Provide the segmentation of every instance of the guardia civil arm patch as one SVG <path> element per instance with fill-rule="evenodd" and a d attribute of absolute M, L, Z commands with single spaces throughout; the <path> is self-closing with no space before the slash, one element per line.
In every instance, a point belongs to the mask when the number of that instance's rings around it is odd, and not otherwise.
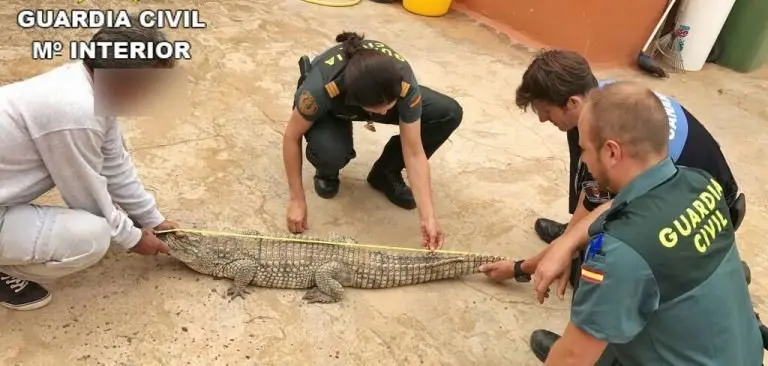
<path fill-rule="evenodd" d="M 586 281 L 592 283 L 599 284 L 603 283 L 604 278 L 604 274 L 603 272 L 583 265 L 581 268 L 581 278 Z"/>
<path fill-rule="evenodd" d="M 302 114 L 311 116 L 318 112 L 318 106 L 313 96 L 309 91 L 305 90 L 300 95 L 298 106 L 299 110 Z"/>

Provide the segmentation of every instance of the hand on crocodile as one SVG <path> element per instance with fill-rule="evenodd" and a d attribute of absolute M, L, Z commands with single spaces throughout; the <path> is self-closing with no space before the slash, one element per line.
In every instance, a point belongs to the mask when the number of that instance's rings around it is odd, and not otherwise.
<path fill-rule="evenodd" d="M 162 231 L 179 229 L 180 228 L 179 224 L 173 221 L 169 220 L 165 220 L 154 228 L 155 231 Z"/>
<path fill-rule="evenodd" d="M 130 251 L 136 253 L 144 255 L 155 255 L 159 253 L 169 254 L 169 249 L 154 233 L 152 229 L 142 229 L 142 234 L 141 238 L 135 246 L 130 249 Z"/>
<path fill-rule="evenodd" d="M 444 237 L 443 232 L 439 224 L 435 218 L 431 218 L 426 220 L 421 221 L 422 244 L 427 250 L 433 251 L 441 248 L 444 242 Z"/>
<path fill-rule="evenodd" d="M 524 260 L 512 261 L 509 260 L 499 261 L 481 266 L 478 270 L 494 281 L 501 282 L 510 279 L 514 279 L 518 282 L 525 283 L 531 280 L 530 274 L 535 268 L 537 257 L 532 257 L 534 258 Z"/>
<path fill-rule="evenodd" d="M 479 270 L 491 279 L 495 281 L 501 282 L 510 279 L 514 277 L 514 266 L 513 262 L 505 260 L 480 266 Z"/>
<path fill-rule="evenodd" d="M 290 232 L 296 234 L 304 232 L 308 229 L 307 220 L 307 206 L 305 201 L 301 200 L 291 200 L 288 210 L 286 218 L 287 227 Z"/>

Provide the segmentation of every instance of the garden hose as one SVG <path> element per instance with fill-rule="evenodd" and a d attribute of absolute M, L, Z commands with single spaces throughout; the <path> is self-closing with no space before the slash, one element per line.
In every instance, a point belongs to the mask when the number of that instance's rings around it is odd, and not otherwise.
<path fill-rule="evenodd" d="M 301 0 L 308 3 L 317 5 L 333 7 L 348 7 L 356 5 L 362 1 L 360 0 L 348 0 L 339 2 L 335 1 L 323 0 Z"/>

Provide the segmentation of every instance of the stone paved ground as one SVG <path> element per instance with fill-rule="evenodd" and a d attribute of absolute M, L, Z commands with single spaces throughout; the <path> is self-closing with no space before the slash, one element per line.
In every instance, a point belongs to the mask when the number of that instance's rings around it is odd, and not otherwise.
<path fill-rule="evenodd" d="M 514 108 L 513 93 L 531 54 L 493 31 L 457 13 L 433 20 L 410 15 L 396 5 L 382 5 L 367 1 L 350 8 L 326 8 L 295 1 L 194 1 L 210 27 L 203 31 L 171 31 L 172 38 L 192 40 L 194 59 L 186 66 L 191 80 L 190 109 L 178 112 L 177 118 L 164 120 L 133 119 L 125 121 L 124 132 L 145 183 L 156 193 L 163 212 L 184 224 L 282 230 L 287 197 L 280 152 L 281 133 L 290 109 L 299 55 L 321 51 L 341 30 L 356 30 L 389 43 L 413 63 L 421 82 L 456 97 L 464 105 L 465 121 L 453 138 L 431 159 L 438 215 L 449 236 L 446 249 L 492 252 L 512 256 L 528 256 L 542 248 L 531 225 L 538 216 L 566 219 L 567 150 L 563 133 Z M 302 291 L 257 290 L 248 299 L 229 302 L 221 297 L 228 284 L 197 275 L 166 258 L 148 258 L 112 253 L 90 270 L 49 285 L 55 297 L 49 307 L 29 314 L 0 310 L 0 365 L 37 365 L 72 364 L 95 365 L 311 364 L 452 365 L 491 364 L 536 365 L 527 345 L 529 333 L 539 327 L 562 330 L 567 320 L 569 299 L 536 305 L 529 286 L 517 284 L 493 285 L 481 277 L 393 290 L 369 291 L 350 290 L 342 303 L 324 306 L 302 305 Z M 708 66 L 704 72 L 677 75 L 666 81 L 653 80 L 629 71 L 600 70 L 600 76 L 641 80 L 682 100 L 720 141 L 748 198 L 748 215 L 738 234 L 739 246 L 753 270 L 752 294 L 758 311 L 766 312 L 766 255 L 762 249 L 768 218 L 765 161 L 768 125 L 768 70 L 747 76 Z M 355 236 L 362 242 L 417 247 L 419 238 L 415 212 L 405 212 L 391 205 L 365 185 L 365 173 L 394 129 L 384 127 L 375 134 L 356 128 L 357 157 L 343 173 L 342 191 L 336 200 L 324 201 L 309 193 L 311 234 L 334 230 Z M 85 39 L 89 31 L 19 31 L 14 24 L 15 13 L 30 2 L 13 1 L 0 12 L 3 25 L 0 80 L 7 83 L 45 71 L 62 60 L 51 63 L 29 60 L 32 39 Z M 152 7 L 190 7 L 187 1 L 156 1 Z M 97 2 L 103 8 L 129 6 L 129 0 Z M 37 1 L 41 6 L 66 7 L 61 1 Z M 311 187 L 310 170 L 305 169 L 305 187 Z M 42 202 L 58 201 L 54 192 Z"/>

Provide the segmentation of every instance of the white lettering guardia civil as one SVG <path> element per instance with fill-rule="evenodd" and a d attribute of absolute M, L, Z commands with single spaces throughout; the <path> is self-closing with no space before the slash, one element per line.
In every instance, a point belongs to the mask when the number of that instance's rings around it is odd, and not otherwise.
<path fill-rule="evenodd" d="M 145 10 L 140 13 L 138 18 L 143 27 L 172 28 L 203 29 L 207 27 L 207 23 L 200 19 L 199 11 L 194 9 L 190 10 L 176 10 L 163 9 L 159 10 Z"/>
<path fill-rule="evenodd" d="M 64 28 L 68 29 L 81 28 L 125 27 L 132 27 L 129 14 L 126 10 L 104 10 L 90 9 L 86 10 L 82 9 L 68 10 L 61 9 L 55 10 L 51 9 L 43 10 L 42 9 L 32 10 L 21 10 L 17 15 L 17 24 L 22 28 Z"/>

